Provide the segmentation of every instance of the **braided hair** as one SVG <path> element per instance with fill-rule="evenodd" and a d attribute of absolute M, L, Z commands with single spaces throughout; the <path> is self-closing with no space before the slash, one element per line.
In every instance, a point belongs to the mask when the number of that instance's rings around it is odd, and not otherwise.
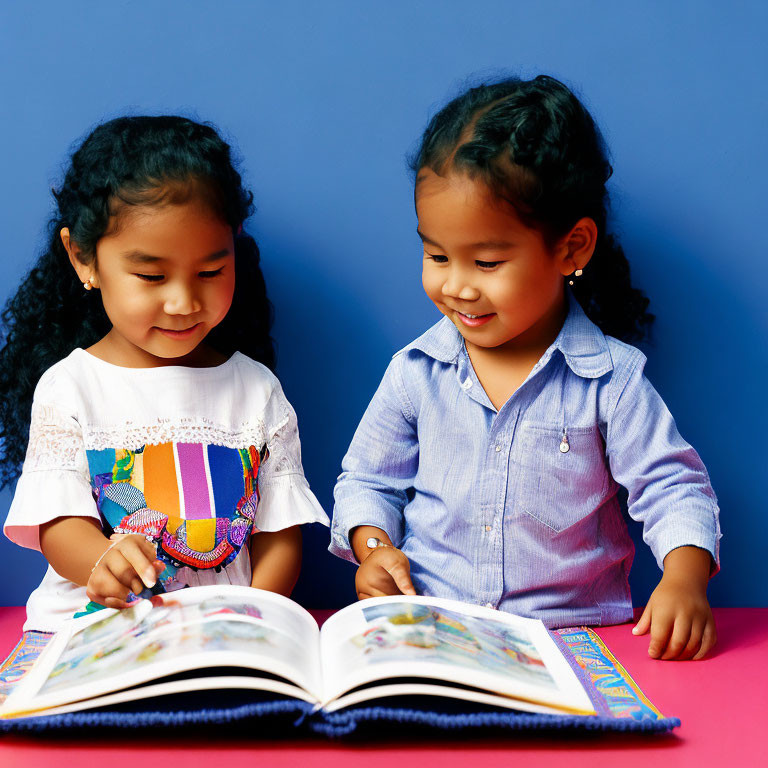
<path fill-rule="evenodd" d="M 539 229 L 550 244 L 567 233 L 581 217 L 594 219 L 599 233 L 595 250 L 587 268 L 575 282 L 572 291 L 589 318 L 606 334 L 631 342 L 645 338 L 654 318 L 647 310 L 650 301 L 631 284 L 629 264 L 618 241 L 605 230 L 609 200 L 606 183 L 612 173 L 603 139 L 590 114 L 565 85 L 548 75 L 527 81 L 515 78 L 471 88 L 445 106 L 431 119 L 409 164 L 415 176 L 425 167 L 442 176 L 455 171 L 484 182 L 494 195 L 512 205 L 525 224 Z"/>
<path fill-rule="evenodd" d="M 74 153 L 61 186 L 53 192 L 57 208 L 49 223 L 47 246 L 2 311 L 2 346 L 0 350 L 0 435 L 2 442 L 0 488 L 13 481 L 19 474 L 28 437 L 31 404 L 36 383 L 46 369 L 78 347 L 89 347 L 102 338 L 111 327 L 97 292 L 84 292 L 59 236 L 65 226 L 80 250 L 80 259 L 88 265 L 95 260 L 97 243 L 119 220 L 120 215 L 128 206 L 178 204 L 198 196 L 233 229 L 235 252 L 235 293 L 227 317 L 207 336 L 207 341 L 224 356 L 239 351 L 273 368 L 276 355 L 270 333 L 272 317 L 256 243 L 241 227 L 253 209 L 253 194 L 245 189 L 232 161 L 230 147 L 211 126 L 176 116 L 119 117 L 96 127 Z"/>

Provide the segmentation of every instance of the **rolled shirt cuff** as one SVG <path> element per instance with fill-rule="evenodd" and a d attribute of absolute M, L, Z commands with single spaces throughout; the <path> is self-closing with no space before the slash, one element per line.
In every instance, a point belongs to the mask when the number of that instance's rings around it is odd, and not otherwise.
<path fill-rule="evenodd" d="M 352 529 L 364 525 L 377 527 L 385 532 L 395 546 L 400 546 L 403 535 L 402 515 L 394 510 L 373 507 L 341 512 L 337 506 L 334 511 L 329 550 L 332 554 L 355 564 L 359 564 L 352 549 L 349 537 Z"/>
<path fill-rule="evenodd" d="M 663 562 L 665 558 L 672 550 L 685 546 L 694 546 L 708 551 L 712 557 L 713 565 L 710 577 L 715 575 L 720 569 L 720 540 L 722 535 L 717 520 L 717 512 L 714 513 L 714 527 L 707 526 L 699 519 L 688 519 L 676 521 L 670 524 L 662 534 L 657 534 L 654 530 L 654 535 L 646 540 L 652 550 L 660 569 L 664 570 Z"/>

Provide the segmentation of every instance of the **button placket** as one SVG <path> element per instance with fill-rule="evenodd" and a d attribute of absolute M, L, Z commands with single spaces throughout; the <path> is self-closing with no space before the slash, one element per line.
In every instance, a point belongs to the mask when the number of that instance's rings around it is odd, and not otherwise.
<path fill-rule="evenodd" d="M 511 444 L 511 424 L 513 429 L 518 416 L 516 410 L 506 411 L 503 420 L 503 430 L 497 434 L 493 446 L 493 454 L 501 460 L 495 466 L 496 485 L 495 492 L 495 502 L 493 506 L 493 517 L 489 526 L 488 535 L 493 537 L 493 545 L 490 549 L 493 555 L 489 568 L 485 607 L 496 608 L 503 595 L 504 585 L 503 551 L 504 543 L 504 531 L 503 524 L 505 504 L 508 491 L 508 479 Z"/>

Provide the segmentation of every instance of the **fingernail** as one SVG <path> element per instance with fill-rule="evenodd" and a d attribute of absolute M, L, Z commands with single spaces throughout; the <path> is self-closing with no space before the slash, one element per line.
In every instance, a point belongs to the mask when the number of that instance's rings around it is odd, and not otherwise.
<path fill-rule="evenodd" d="M 143 573 L 142 579 L 145 585 L 150 588 L 154 586 L 156 582 L 156 575 L 153 569 L 148 569 Z"/>
<path fill-rule="evenodd" d="M 633 626 L 632 633 L 634 634 L 638 634 L 639 630 L 637 626 L 635 626 L 634 628 Z"/>

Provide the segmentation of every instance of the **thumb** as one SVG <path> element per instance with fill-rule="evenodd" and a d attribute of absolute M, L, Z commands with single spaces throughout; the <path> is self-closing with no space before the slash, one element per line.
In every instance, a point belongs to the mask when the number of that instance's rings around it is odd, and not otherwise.
<path fill-rule="evenodd" d="M 645 634 L 649 631 L 651 624 L 651 607 L 650 602 L 645 608 L 640 618 L 631 632 L 635 635 L 641 635 Z"/>
<path fill-rule="evenodd" d="M 411 595 L 417 595 L 416 591 L 412 583 L 408 566 L 400 563 L 386 569 L 389 573 L 398 588 L 402 594 Z"/>

